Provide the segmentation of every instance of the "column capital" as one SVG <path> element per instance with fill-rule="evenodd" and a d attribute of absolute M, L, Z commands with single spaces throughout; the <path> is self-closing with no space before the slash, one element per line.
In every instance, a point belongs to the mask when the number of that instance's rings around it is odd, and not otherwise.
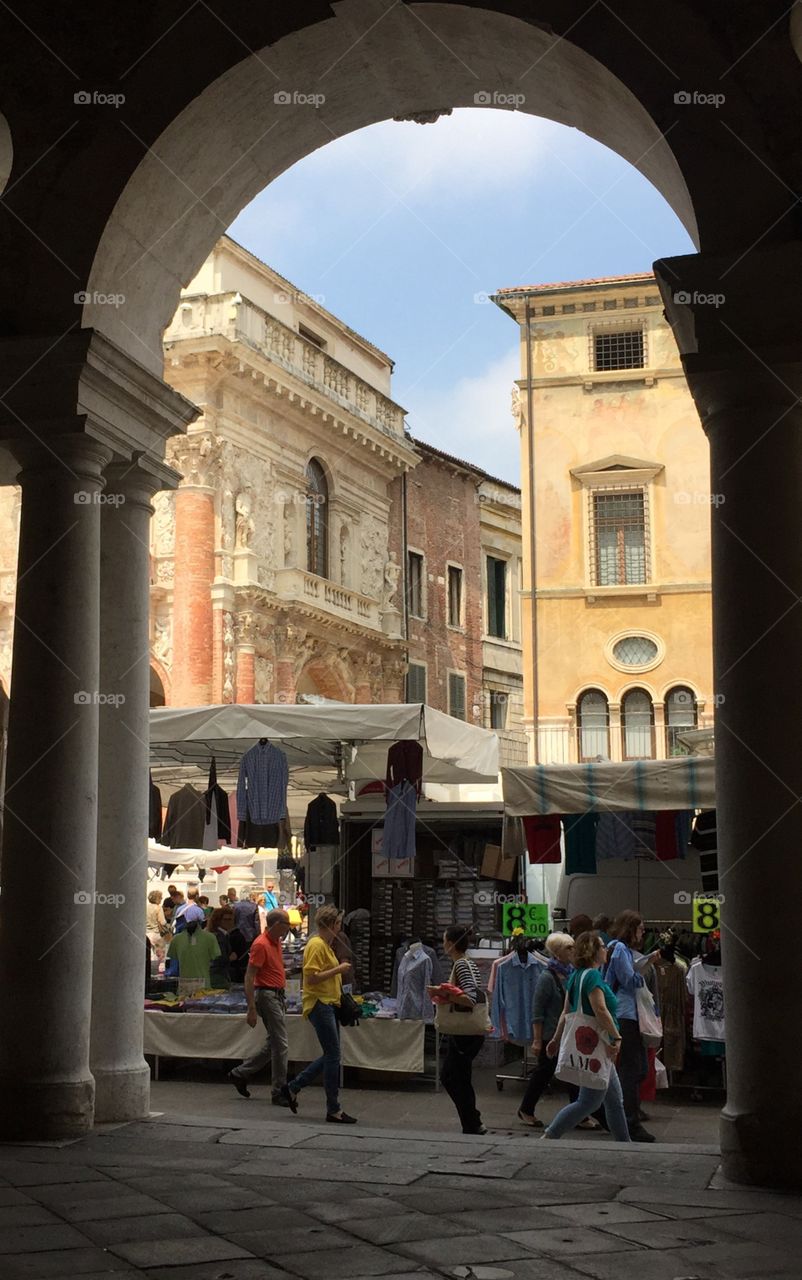
<path fill-rule="evenodd" d="M 802 277 L 802 243 L 752 250 L 737 257 L 694 254 L 658 260 L 653 267 L 690 387 L 706 431 L 718 413 L 741 410 L 751 414 L 752 407 L 790 409 L 802 396 L 802 343 L 798 336 L 799 281 Z"/>
<path fill-rule="evenodd" d="M 46 440 L 30 436 L 14 443 L 14 456 L 18 471 L 14 481 L 24 483 L 25 478 L 44 472 L 64 473 L 66 479 L 70 477 L 75 481 L 94 481 L 102 486 L 105 471 L 113 459 L 112 449 L 92 437 L 76 431 L 69 431 Z"/>
<path fill-rule="evenodd" d="M 135 454 L 131 460 L 114 459 L 105 469 L 107 493 L 115 492 L 123 494 L 128 502 L 136 502 L 147 507 L 152 515 L 151 500 L 158 491 L 177 488 L 180 477 L 175 470 L 159 460 L 146 457 L 142 452 Z"/>

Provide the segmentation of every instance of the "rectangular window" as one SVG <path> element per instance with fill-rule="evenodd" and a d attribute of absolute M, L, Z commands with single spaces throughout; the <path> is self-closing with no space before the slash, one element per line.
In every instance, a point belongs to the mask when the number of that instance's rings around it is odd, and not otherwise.
<path fill-rule="evenodd" d="M 463 572 L 461 568 L 449 565 L 448 570 L 448 626 L 457 627 L 462 626 L 462 586 Z"/>
<path fill-rule="evenodd" d="M 506 577 L 507 565 L 506 561 L 489 555 L 486 560 L 487 582 L 487 630 L 489 635 L 499 638 L 506 638 Z"/>
<path fill-rule="evenodd" d="M 413 616 L 420 618 L 424 616 L 423 610 L 424 606 L 424 560 L 421 554 L 409 550 L 408 555 L 408 580 L 407 585 L 409 613 Z"/>
<path fill-rule="evenodd" d="M 491 691 L 490 696 L 490 728 L 498 732 L 505 730 L 507 725 L 507 717 L 508 695 L 499 691 Z"/>
<path fill-rule="evenodd" d="M 299 322 L 298 329 L 299 335 L 306 340 L 312 343 L 320 349 L 325 350 L 327 344 L 325 340 L 319 335 L 312 331 Z"/>
<path fill-rule="evenodd" d="M 592 495 L 592 559 L 594 584 L 598 586 L 633 585 L 645 583 L 647 579 L 647 558 L 645 496 L 643 491 L 626 491 L 622 492 L 600 492 Z"/>
<path fill-rule="evenodd" d="M 426 665 L 415 663 L 409 663 L 406 679 L 406 703 L 426 703 Z"/>
<path fill-rule="evenodd" d="M 594 371 L 624 370 L 644 367 L 644 335 L 642 327 L 629 330 L 612 329 L 595 331 L 593 338 Z"/>
<path fill-rule="evenodd" d="M 466 683 L 465 676 L 449 672 L 448 681 L 448 693 L 449 715 L 464 721 L 466 718 Z"/>

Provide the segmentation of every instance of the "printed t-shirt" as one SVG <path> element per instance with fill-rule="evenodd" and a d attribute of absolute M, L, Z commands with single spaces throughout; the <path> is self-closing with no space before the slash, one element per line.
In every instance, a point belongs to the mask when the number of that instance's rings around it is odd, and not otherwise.
<path fill-rule="evenodd" d="M 264 932 L 252 944 L 249 955 L 249 964 L 257 967 L 254 984 L 256 989 L 263 988 L 284 988 L 286 980 L 282 943 L 277 940 L 272 940 Z"/>
<path fill-rule="evenodd" d="M 168 957 L 178 961 L 180 979 L 203 979 L 204 985 L 209 986 L 211 961 L 220 956 L 220 948 L 216 936 L 204 930 L 197 929 L 192 934 L 185 930 L 173 937 L 168 950 Z"/>
<path fill-rule="evenodd" d="M 691 966 L 686 979 L 687 987 L 693 998 L 693 1037 L 698 1040 L 725 1042 L 725 1026 L 723 972 L 722 967 L 709 965 L 697 959 Z"/>
<path fill-rule="evenodd" d="M 337 974 L 315 985 L 308 983 L 308 975 L 318 973 L 337 967 L 339 963 L 333 951 L 321 936 L 313 936 L 307 943 L 304 951 L 303 974 L 303 1000 L 302 1011 L 304 1017 L 308 1017 L 310 1012 L 318 1001 L 325 1004 L 336 1005 L 340 1003 L 342 992 L 341 974 Z"/>
<path fill-rule="evenodd" d="M 595 1017 L 595 1012 L 590 1001 L 589 996 L 594 989 L 600 989 L 603 994 L 607 1008 L 618 1029 L 617 1010 L 618 1001 L 615 994 L 602 978 L 598 969 L 576 970 L 570 977 L 566 986 L 566 990 L 569 997 L 569 1008 L 571 1012 L 577 1012 L 577 1004 L 581 981 L 584 974 L 584 980 L 582 984 L 582 1012 L 587 1016 Z"/>

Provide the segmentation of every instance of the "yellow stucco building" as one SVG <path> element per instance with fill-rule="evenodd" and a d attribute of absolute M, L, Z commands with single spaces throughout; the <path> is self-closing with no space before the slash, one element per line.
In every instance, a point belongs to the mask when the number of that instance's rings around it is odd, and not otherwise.
<path fill-rule="evenodd" d="M 716 699 L 712 684 L 710 504 L 708 449 L 652 273 L 636 275 L 498 290 L 493 300 L 519 324 L 521 371 L 512 396 L 521 437 L 523 540 L 522 634 L 524 650 L 525 720 L 533 763 L 660 758 L 683 752 L 682 730 L 711 727 Z"/>

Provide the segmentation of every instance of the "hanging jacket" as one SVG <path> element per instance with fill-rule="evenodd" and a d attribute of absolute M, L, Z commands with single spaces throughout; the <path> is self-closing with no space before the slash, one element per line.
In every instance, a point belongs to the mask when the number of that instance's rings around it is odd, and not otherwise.
<path fill-rule="evenodd" d="M 149 837 L 159 842 L 161 837 L 163 820 L 161 791 L 154 783 L 150 772 L 149 777 Z"/>
<path fill-rule="evenodd" d="M 226 845 L 230 845 L 232 835 L 229 814 L 229 796 L 217 783 L 216 759 L 212 757 L 207 788 L 203 796 L 206 813 L 204 840 L 204 847 L 213 851 L 217 846 L 217 842 L 222 840 Z"/>
<path fill-rule="evenodd" d="M 186 784 L 170 798 L 161 842 L 171 848 L 183 848 L 202 849 L 206 812 L 203 796 L 190 785 Z"/>
<path fill-rule="evenodd" d="M 307 850 L 314 850 L 319 846 L 338 845 L 340 836 L 336 804 L 325 793 L 321 793 L 308 805 L 304 826 L 304 842 Z"/>

